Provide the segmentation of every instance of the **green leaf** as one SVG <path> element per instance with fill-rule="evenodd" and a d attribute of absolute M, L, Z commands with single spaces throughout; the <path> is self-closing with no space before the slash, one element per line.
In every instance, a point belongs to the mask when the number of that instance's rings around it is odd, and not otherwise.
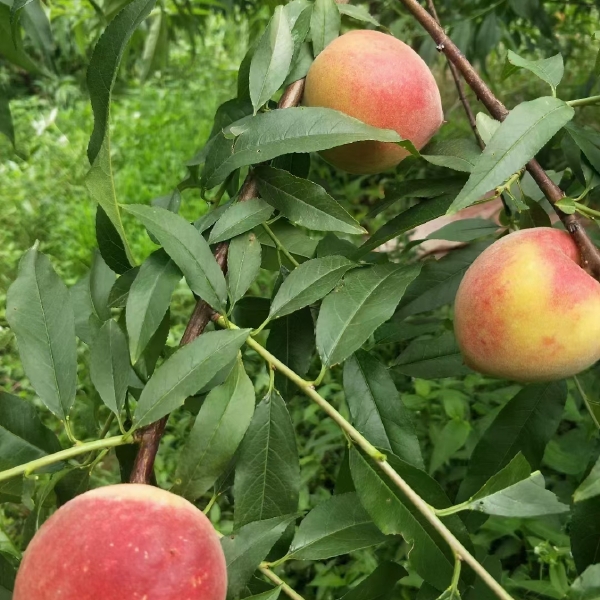
<path fill-rule="evenodd" d="M 227 289 L 224 275 L 214 257 L 207 242 L 195 228 L 182 217 L 167 210 L 160 208 L 141 205 L 128 205 L 124 208 L 138 219 L 160 242 L 167 253 L 183 273 L 191 290 L 199 296 L 216 310 L 223 312 L 227 296 Z"/>
<path fill-rule="evenodd" d="M 348 16 L 356 20 L 374 25 L 376 27 L 380 27 L 381 25 L 368 11 L 364 6 L 347 4 L 337 4 L 337 8 L 342 15 Z"/>
<path fill-rule="evenodd" d="M 306 42 L 300 45 L 297 56 L 293 61 L 290 71 L 283 85 L 287 86 L 294 82 L 304 78 L 307 74 L 314 60 L 310 44 Z M 309 21 L 310 19 L 310 12 L 309 14 Z"/>
<path fill-rule="evenodd" d="M 584 481 L 579 486 L 574 493 L 573 498 L 575 503 L 587 500 L 600 495 L 600 459 L 598 459 L 591 471 Z"/>
<path fill-rule="evenodd" d="M 574 109 L 558 98 L 542 97 L 528 102 L 523 102 L 513 109 L 490 140 L 475 166 L 467 183 L 450 207 L 447 213 L 452 214 L 475 203 L 490 190 L 500 185 L 521 168 L 565 125 L 574 117 Z"/>
<path fill-rule="evenodd" d="M 525 479 L 497 492 L 480 497 L 469 502 L 466 509 L 504 517 L 525 518 L 537 517 L 547 515 L 564 513 L 570 510 L 568 506 L 559 502 L 555 494 L 545 489 L 545 481 L 541 473 L 537 471 Z"/>
<path fill-rule="evenodd" d="M 267 221 L 273 212 L 273 207 L 263 200 L 259 198 L 254 198 L 243 202 L 237 203 L 231 206 L 223 213 L 215 224 L 210 234 L 209 241 L 212 244 L 232 238 L 242 234 Z"/>
<path fill-rule="evenodd" d="M 476 258 L 489 246 L 491 242 L 480 242 L 467 247 L 455 250 L 438 260 L 426 261 L 419 275 L 410 285 L 400 303 L 396 318 L 401 319 L 417 314 L 430 311 L 453 302 L 460 283 L 466 271 Z"/>
<path fill-rule="evenodd" d="M 77 363 L 74 313 L 69 292 L 54 270 L 48 258 L 39 251 L 36 243 L 21 259 L 17 278 L 7 291 L 6 320 L 16 336 L 19 352 L 26 375 L 42 401 L 54 414 L 65 421 L 75 399 L 77 380 Z"/>
<path fill-rule="evenodd" d="M 341 16 L 337 6 L 335 0 L 315 0 L 311 20 L 311 28 L 310 26 L 314 57 L 318 56 L 328 44 L 338 37 L 341 25 Z"/>
<path fill-rule="evenodd" d="M 102 206 L 98 204 L 96 212 L 96 219 L 95 223 L 96 237 L 99 249 L 103 259 L 112 271 L 121 275 L 131 269 L 132 265 L 125 248 L 123 240 L 112 221 L 110 220 Z"/>
<path fill-rule="evenodd" d="M 127 300 L 131 286 L 136 277 L 139 272 L 139 267 L 135 267 L 122 274 L 116 281 L 112 287 L 108 299 L 108 304 L 109 308 L 123 308 L 126 306 Z M 77 331 L 77 321 L 76 323 L 76 333 Z"/>
<path fill-rule="evenodd" d="M 473 169 L 481 154 L 481 150 L 478 144 L 471 138 L 462 138 L 458 139 L 445 140 L 429 144 L 421 155 L 429 163 L 458 171 L 470 173 Z"/>
<path fill-rule="evenodd" d="M 495 474 L 484 484 L 482 488 L 471 497 L 468 501 L 474 501 L 491 495 L 501 491 L 526 479 L 531 475 L 531 467 L 520 450 L 511 461 L 503 468 Z"/>
<path fill-rule="evenodd" d="M 133 33 L 151 12 L 156 0 L 134 0 L 124 7 L 108 25 L 96 44 L 89 62 L 87 74 L 87 83 L 94 116 L 94 126 L 88 147 L 88 158 L 92 167 L 86 178 L 86 185 L 92 197 L 103 209 L 121 238 L 129 264 L 134 264 L 123 225 L 114 185 L 110 152 L 110 106 L 112 90 L 124 51 Z"/>
<path fill-rule="evenodd" d="M 153 73 L 164 68 L 167 64 L 169 39 L 169 26 L 167 13 L 162 9 L 153 15 L 145 41 L 140 66 L 140 79 L 145 82 Z"/>
<path fill-rule="evenodd" d="M 459 419 L 450 419 L 442 429 L 435 440 L 430 462 L 429 473 L 433 474 L 442 466 L 459 450 L 464 446 L 471 431 L 471 427 L 469 422 Z"/>
<path fill-rule="evenodd" d="M 447 377 L 458 377 L 472 372 L 464 363 L 455 338 L 452 332 L 447 331 L 434 338 L 413 340 L 394 362 L 394 371 L 407 376 L 425 379 L 435 379 Z"/>
<path fill-rule="evenodd" d="M 407 575 L 407 571 L 403 567 L 396 563 L 386 561 L 380 563 L 372 573 L 349 591 L 342 597 L 342 600 L 375 600 L 388 595 L 394 588 L 394 584 Z"/>
<path fill-rule="evenodd" d="M 356 493 L 349 493 L 333 496 L 310 511 L 302 521 L 294 537 L 288 557 L 297 560 L 321 560 L 348 553 L 385 542 L 386 538 L 377 528 L 358 500 Z"/>
<path fill-rule="evenodd" d="M 89 280 L 90 296 L 92 305 L 95 313 L 101 322 L 108 320 L 111 316 L 111 312 L 109 306 L 109 300 L 110 292 L 115 282 L 116 275 L 108 266 L 103 259 L 99 251 L 96 250 L 93 257 Z"/>
<path fill-rule="evenodd" d="M 47 75 L 49 74 L 24 51 L 21 37 L 17 31 L 16 35 L 13 39 L 12 29 L 10 19 L 10 7 L 0 3 L 0 55 L 9 62 L 34 75 Z"/>
<path fill-rule="evenodd" d="M 518 55 L 512 51 L 508 50 L 507 60 L 511 64 L 518 68 L 522 68 L 528 70 L 547 83 L 548 83 L 554 91 L 561 81 L 564 74 L 564 63 L 561 53 L 557 54 L 547 59 L 543 59 L 534 61 L 528 60 Z"/>
<path fill-rule="evenodd" d="M 476 124 L 478 132 L 484 143 L 487 145 L 502 123 L 492 118 L 485 113 L 479 112 L 476 117 Z"/>
<path fill-rule="evenodd" d="M 390 318 L 410 282 L 414 280 L 420 270 L 420 265 L 400 266 L 393 264 L 385 264 L 353 270 L 344 277 L 342 285 L 329 294 L 323 301 L 319 315 L 316 330 L 317 348 L 324 364 L 330 366 L 342 362 L 358 349 L 381 324 Z"/>
<path fill-rule="evenodd" d="M 225 555 L 228 580 L 227 598 L 234 598 L 241 592 L 249 579 L 287 528 L 295 519 L 295 515 L 286 515 L 265 520 L 252 522 L 242 527 L 231 535 L 222 538 L 221 545 Z"/>
<path fill-rule="evenodd" d="M 170 312 L 168 309 L 158 329 L 147 345 L 143 353 L 134 366 L 135 373 L 145 382 L 147 381 L 154 371 L 157 362 L 162 354 L 166 344 L 170 328 Z"/>
<path fill-rule="evenodd" d="M 479 218 L 462 219 L 448 224 L 430 234 L 426 239 L 436 239 L 459 242 L 470 242 L 474 240 L 494 234 L 499 228 L 498 224 L 490 220 Z"/>
<path fill-rule="evenodd" d="M 295 152 L 314 152 L 353 142 L 368 140 L 391 142 L 403 142 L 402 138 L 394 131 L 375 128 L 334 109 L 312 107 L 296 107 L 283 110 L 275 110 L 242 119 L 231 125 L 216 136 L 202 174 L 202 184 L 209 189 L 223 182 L 229 174 L 238 168 L 270 160 L 278 156 Z"/>
<path fill-rule="evenodd" d="M 588 567 L 572 585 L 568 596 L 569 600 L 597 600 L 600 596 L 600 564 L 596 564 Z"/>
<path fill-rule="evenodd" d="M 134 0 L 122 9 L 105 29 L 95 46 L 90 61 L 87 74 L 87 83 L 94 116 L 94 127 L 88 147 L 88 159 L 93 165 L 105 141 L 109 127 L 111 94 L 116 78 L 122 56 L 129 41 L 134 32 L 150 13 L 156 0 Z"/>
<path fill-rule="evenodd" d="M 0 132 L 7 137 L 14 147 L 15 145 L 15 139 L 14 128 L 8 98 L 4 94 L 0 94 Z"/>
<path fill-rule="evenodd" d="M 448 196 L 453 193 L 457 194 L 466 182 L 466 178 L 462 175 L 455 174 L 449 177 L 405 180 L 400 182 L 393 182 L 385 189 L 385 198 L 381 201 L 368 213 L 367 218 L 372 218 L 384 211 L 400 200 L 406 198 L 415 198 L 430 199 L 444 195 Z"/>
<path fill-rule="evenodd" d="M 90 373 L 93 384 L 105 405 L 120 419 L 121 412 L 124 406 L 131 369 L 127 340 L 122 330 L 114 320 L 108 319 L 100 329 L 93 342 L 90 349 Z"/>
<path fill-rule="evenodd" d="M 290 253 L 295 257 L 298 262 L 305 262 L 307 258 L 314 256 L 319 241 L 310 237 L 302 230 L 282 220 L 279 220 L 270 226 L 272 231 Z M 287 263 L 285 259 L 277 254 L 275 244 L 271 238 L 262 227 L 256 227 L 254 231 L 262 246 L 263 250 L 263 268 L 269 268 L 278 271 L 282 263 L 289 269 L 293 269 L 294 265 Z M 270 249 L 274 249 L 271 253 L 271 263 L 276 262 L 274 267 L 268 262 Z"/>
<path fill-rule="evenodd" d="M 62 449 L 56 435 L 43 424 L 33 404 L 13 395 L 0 391 L 0 470 L 5 470 L 40 458 L 48 454 L 52 454 Z M 0 496 L 7 495 L 15 497 L 13 501 L 19 502 L 21 493 L 21 482 L 18 478 L 3 482 L 0 486 Z"/>
<path fill-rule="evenodd" d="M 92 302 L 90 286 L 90 273 L 88 272 L 85 276 L 78 280 L 70 289 L 71 303 L 74 310 L 75 330 L 76 334 L 85 344 L 90 345 L 94 337 L 101 326 L 102 322 L 96 313 L 94 306 Z"/>
<path fill-rule="evenodd" d="M 278 586 L 261 593 L 250 596 L 246 596 L 244 600 L 278 600 L 282 588 L 282 584 Z"/>
<path fill-rule="evenodd" d="M 546 445 L 555 433 L 560 422 L 567 395 L 567 390 L 564 381 L 555 382 L 528 385 L 513 397 L 500 411 L 492 423 L 486 430 L 473 451 L 469 467 L 460 489 L 458 500 L 467 499 L 483 486 L 488 479 L 502 469 L 521 451 L 532 468 L 538 469 L 541 463 Z"/>
<path fill-rule="evenodd" d="M 305 376 L 309 369 L 315 352 L 315 328 L 310 308 L 304 308 L 294 313 L 278 319 L 271 325 L 266 347 L 273 355 L 300 376 Z M 281 373 L 275 370 L 275 387 L 287 402 L 299 392 L 298 386 Z"/>
<path fill-rule="evenodd" d="M 357 249 L 354 259 L 359 259 L 388 241 L 406 232 L 445 214 L 453 201 L 453 196 L 444 195 L 428 200 L 423 200 L 418 204 L 407 209 L 385 224 Z"/>
<path fill-rule="evenodd" d="M 360 501 L 381 531 L 387 535 L 402 535 L 411 549 L 410 553 L 411 565 L 422 578 L 439 590 L 445 589 L 452 578 L 454 566 L 454 557 L 446 543 L 403 493 L 384 475 L 367 461 L 354 447 L 349 455 L 352 475 Z M 390 454 L 387 458 L 394 469 L 426 502 L 437 508 L 448 507 L 450 503 L 440 486 L 424 472 L 411 466 Z M 460 540 L 469 545 L 468 534 L 459 518 L 455 515 L 444 520 L 445 524 Z M 463 572 L 462 578 L 467 577 L 467 573 Z"/>
<path fill-rule="evenodd" d="M 249 75 L 249 90 L 255 114 L 271 97 L 282 85 L 289 71 L 294 51 L 294 42 L 284 7 L 280 5 L 276 7 L 273 16 L 258 43 L 251 61 Z"/>
<path fill-rule="evenodd" d="M 574 124 L 570 123 L 566 128 L 570 135 L 589 161 L 593 168 L 600 174 L 600 134 L 594 130 L 578 126 Z"/>
<path fill-rule="evenodd" d="M 375 333 L 375 339 L 377 344 L 383 344 L 403 342 L 407 341 L 426 334 L 439 333 L 443 325 L 442 321 L 436 320 L 430 320 L 420 323 L 407 322 L 396 318 L 394 318 L 378 328 Z"/>
<path fill-rule="evenodd" d="M 208 491 L 228 465 L 244 436 L 254 412 L 255 400 L 254 388 L 244 369 L 243 363 L 239 359 L 224 383 L 212 389 L 203 403 L 197 416 L 192 430 L 180 455 L 177 468 L 174 492 L 194 501 Z"/>
<path fill-rule="evenodd" d="M 259 274 L 261 263 L 261 246 L 254 233 L 250 232 L 236 237 L 232 239 L 229 245 L 227 260 L 228 267 L 227 272 L 227 283 L 232 306 L 241 299 Z"/>
<path fill-rule="evenodd" d="M 235 499 L 234 516 L 234 525 L 236 529 L 246 524 L 296 512 L 298 507 L 300 480 L 299 460 L 293 425 L 285 403 L 278 393 L 273 391 L 258 404 L 239 451 L 235 472 L 234 495 Z"/>
<path fill-rule="evenodd" d="M 129 350 L 133 364 L 137 361 L 162 321 L 166 312 L 170 305 L 172 293 L 182 277 L 182 273 L 172 259 L 162 249 L 155 252 L 145 260 L 132 284 L 128 295 L 126 309 L 126 322 L 129 339 Z"/>
<path fill-rule="evenodd" d="M 343 381 L 345 395 L 352 417 L 353 424 L 373 445 L 386 451 L 390 451 L 408 463 L 423 470 L 424 465 L 419 443 L 409 410 L 405 407 L 388 371 L 376 357 L 366 352 L 360 350 L 347 360 L 344 366 Z"/>
<path fill-rule="evenodd" d="M 320 186 L 306 179 L 297 177 L 286 171 L 266 166 L 255 169 L 259 190 L 262 197 L 291 221 L 312 230 L 325 231 L 336 231 L 352 234 L 361 234 L 366 232 L 349 213 Z"/>
<path fill-rule="evenodd" d="M 600 562 L 600 497 L 594 497 L 590 499 L 576 503 L 573 508 L 571 514 L 570 530 L 571 548 L 572 554 L 578 573 L 583 573 L 589 566 Z"/>
<path fill-rule="evenodd" d="M 153 422 L 164 416 L 183 404 L 186 398 L 194 394 L 213 378 L 220 370 L 233 361 L 249 333 L 248 329 L 207 332 L 201 335 L 192 342 L 180 348 L 168 358 L 152 376 L 143 390 L 138 402 L 134 416 L 134 426 L 138 428 Z"/>
<path fill-rule="evenodd" d="M 307 261 L 292 271 L 282 284 L 274 298 L 270 308 L 269 318 L 274 319 L 294 312 L 323 298 L 335 287 L 346 272 L 356 265 L 351 261 L 341 256 L 329 256 L 322 258 L 318 258 Z"/>

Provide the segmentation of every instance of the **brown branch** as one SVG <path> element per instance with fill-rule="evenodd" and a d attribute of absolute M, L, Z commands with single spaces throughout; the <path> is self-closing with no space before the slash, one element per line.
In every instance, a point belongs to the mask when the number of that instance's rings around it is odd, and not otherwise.
<path fill-rule="evenodd" d="M 494 94 L 460 50 L 452 41 L 432 15 L 415 0 L 399 0 L 413 15 L 429 34 L 437 45 L 438 50 L 444 52 L 448 60 L 454 64 L 465 80 L 493 117 L 502 122 L 510 112 Z M 600 280 L 600 252 L 592 242 L 587 233 L 575 215 L 567 215 L 554 205 L 566 195 L 549 177 L 537 161 L 533 158 L 527 165 L 527 169 L 548 200 L 553 206 L 560 219 L 573 238 L 579 249 L 582 265 L 591 275 Z"/>
<path fill-rule="evenodd" d="M 160 441 L 164 433 L 168 415 L 148 426 L 139 432 L 140 446 L 134 464 L 130 478 L 130 483 L 149 483 L 152 477 L 154 464 Z M 208 304 L 199 298 L 181 340 L 180 345 L 184 345 L 196 339 L 204 330 L 210 321 L 214 311 Z M 286 108 L 296 106 L 301 102 L 304 86 L 304 78 L 289 85 L 284 92 L 278 104 L 278 108 Z M 247 176 L 239 193 L 238 202 L 243 202 L 258 196 L 258 186 L 251 170 Z M 221 269 L 225 272 L 227 267 L 228 242 L 223 242 L 214 247 L 214 255 Z"/>
<path fill-rule="evenodd" d="M 455 83 L 458 95 L 467 116 L 469 124 L 472 130 L 476 140 L 481 149 L 483 150 L 485 146 L 483 141 L 477 129 L 475 116 L 465 92 L 463 81 L 458 70 L 452 61 L 447 59 L 447 63 Z M 434 0 L 427 0 L 428 10 L 440 26 L 442 26 L 435 7 Z"/>

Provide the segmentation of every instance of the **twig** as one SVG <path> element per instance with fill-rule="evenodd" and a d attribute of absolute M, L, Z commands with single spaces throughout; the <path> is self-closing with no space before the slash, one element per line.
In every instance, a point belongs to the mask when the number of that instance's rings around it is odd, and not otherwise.
<path fill-rule="evenodd" d="M 374 461 L 375 465 L 387 475 L 398 489 L 402 491 L 410 501 L 438 532 L 457 556 L 467 563 L 495 594 L 501 600 L 514 600 L 510 594 L 500 585 L 454 535 L 436 514 L 435 510 L 421 498 L 387 461 L 385 456 L 374 446 L 351 424 L 340 414 L 336 408 L 317 392 L 311 382 L 306 381 L 267 350 L 252 337 L 248 337 L 246 341 L 247 345 L 258 353 L 271 367 L 276 369 L 296 385 L 306 395 L 312 400 Z M 224 317 L 218 316 L 214 320 L 222 327 L 233 329 L 237 328 L 233 323 L 225 321 Z"/>
<path fill-rule="evenodd" d="M 456 86 L 458 95 L 467 116 L 469 124 L 472 130 L 478 144 L 483 151 L 485 145 L 477 129 L 475 115 L 466 96 L 462 79 L 456 67 L 452 61 L 447 60 L 448 65 Z M 429 11 L 435 20 L 441 25 L 434 2 L 434 0 L 427 0 L 428 7 Z"/>
<path fill-rule="evenodd" d="M 161 439 L 164 433 L 168 418 L 168 414 L 160 420 L 149 425 L 140 432 L 141 443 L 132 470 L 130 478 L 130 483 L 150 483 L 153 471 L 154 463 Z M 179 345 L 184 345 L 194 340 L 202 333 L 209 322 L 213 313 L 212 307 L 199 298 Z M 286 108 L 296 106 L 301 102 L 304 86 L 304 79 L 291 83 L 284 92 L 278 104 L 278 108 Z M 250 171 L 243 184 L 238 197 L 238 202 L 243 202 L 258 196 L 258 187 L 252 171 Z M 229 242 L 222 242 L 215 247 L 214 252 L 215 257 L 222 270 L 226 271 Z"/>
<path fill-rule="evenodd" d="M 459 49 L 452 41 L 439 24 L 416 0 L 399 0 L 408 9 L 434 40 L 438 49 L 444 53 L 449 61 L 453 63 L 480 100 L 495 119 L 502 121 L 506 118 L 509 112 L 502 102 L 498 99 Z M 527 169 L 535 181 L 551 204 L 578 247 L 581 259 L 581 266 L 596 279 L 600 279 L 600 252 L 593 243 L 575 215 L 567 215 L 554 205 L 566 195 L 549 177 L 537 161 L 533 158 L 527 165 Z"/>
<path fill-rule="evenodd" d="M 10 479 L 19 475 L 28 474 L 47 466 L 73 458 L 79 455 L 133 443 L 135 438 L 126 436 L 116 436 L 114 437 L 106 438 L 95 440 L 91 442 L 81 442 L 72 447 L 34 460 L 0 472 L 0 481 L 4 481 Z"/>

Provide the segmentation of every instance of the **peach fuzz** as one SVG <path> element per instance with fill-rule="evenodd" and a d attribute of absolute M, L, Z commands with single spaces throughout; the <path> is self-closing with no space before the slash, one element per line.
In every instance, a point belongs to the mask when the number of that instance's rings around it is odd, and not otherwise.
<path fill-rule="evenodd" d="M 508 235 L 485 250 L 468 269 L 460 285 L 455 301 L 455 334 L 466 364 L 475 370 L 492 376 L 526 382 L 558 380 L 578 373 L 600 360 L 600 283 L 585 272 L 579 264 L 580 257 L 576 245 L 566 232 L 550 228 L 525 229 Z"/>
<path fill-rule="evenodd" d="M 79 496 L 63 506 L 44 523 L 29 545 L 17 575 L 13 600 L 190 600 L 225 600 L 227 583 L 225 559 L 216 533 L 207 517 L 189 502 L 167 491 L 141 484 L 121 484 L 96 489 Z"/>
<path fill-rule="evenodd" d="M 316 57 L 307 74 L 304 95 L 304 105 L 311 107 L 326 107 L 335 109 L 376 127 L 395 130 L 405 139 L 409 139 L 420 150 L 442 125 L 443 117 L 440 94 L 435 80 L 427 65 L 412 48 L 390 35 L 371 30 L 358 30 L 349 32 L 335 39 Z M 396 144 L 371 141 L 366 141 L 346 145 L 321 152 L 322 156 L 334 166 L 354 174 L 378 173 L 395 166 L 410 153 Z"/>

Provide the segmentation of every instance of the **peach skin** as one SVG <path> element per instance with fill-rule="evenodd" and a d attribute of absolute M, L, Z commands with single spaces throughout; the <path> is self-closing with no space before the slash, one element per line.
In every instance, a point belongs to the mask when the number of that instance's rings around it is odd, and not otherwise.
<path fill-rule="evenodd" d="M 121 484 L 99 488 L 81 495 L 64 505 L 45 522 L 29 544 L 17 575 L 13 600 L 225 600 L 227 581 L 225 560 L 219 539 L 208 518 L 188 501 L 171 493 L 148 485 Z"/>
<path fill-rule="evenodd" d="M 580 267 L 577 247 L 567 232 L 551 228 L 525 229 L 508 235 L 485 250 L 468 269 L 460 285 L 455 302 L 455 334 L 466 364 L 475 370 L 492 376 L 526 382 L 558 380 L 579 373 L 600 359 L 600 284 Z"/>
<path fill-rule="evenodd" d="M 420 150 L 442 125 L 443 117 L 440 94 L 435 80 L 427 65 L 413 49 L 393 36 L 371 30 L 355 30 L 334 39 L 317 57 L 307 73 L 304 95 L 304 105 L 311 107 L 325 107 L 335 109 L 371 125 L 397 131 L 404 139 L 408 139 Z M 408 151 L 393 143 L 366 141 L 345 145 L 322 152 L 322 156 L 337 168 L 356 174 L 378 173 L 395 166 L 408 155 Z"/>

